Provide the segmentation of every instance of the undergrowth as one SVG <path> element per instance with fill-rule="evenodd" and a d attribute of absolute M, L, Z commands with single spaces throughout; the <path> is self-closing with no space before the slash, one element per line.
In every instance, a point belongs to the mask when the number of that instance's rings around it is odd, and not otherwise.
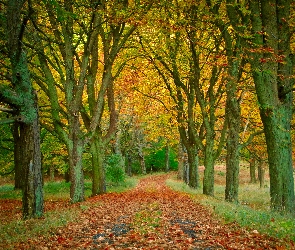
<path fill-rule="evenodd" d="M 189 187 L 183 182 L 173 179 L 168 179 L 166 184 L 174 190 L 187 193 L 191 195 L 193 199 L 199 202 L 213 211 L 218 219 L 222 219 L 225 223 L 230 223 L 234 222 L 250 230 L 257 230 L 258 232 L 266 234 L 273 237 L 295 241 L 295 218 L 290 215 L 283 215 L 273 212 L 268 209 L 269 205 L 266 201 L 267 197 L 267 192 L 264 190 L 258 190 L 255 192 L 249 192 L 249 187 L 240 187 L 240 197 L 247 198 L 247 201 L 242 203 L 233 203 L 225 202 L 220 196 L 222 187 L 217 185 L 217 197 L 210 197 L 203 195 L 201 189 L 196 190 Z M 250 187 L 252 191 L 253 191 L 254 187 Z"/>

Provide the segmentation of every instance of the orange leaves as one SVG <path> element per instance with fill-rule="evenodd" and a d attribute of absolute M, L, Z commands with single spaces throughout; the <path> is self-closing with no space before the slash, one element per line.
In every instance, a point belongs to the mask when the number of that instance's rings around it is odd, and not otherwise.
<path fill-rule="evenodd" d="M 69 224 L 55 232 L 49 238 L 41 237 L 26 242 L 14 244 L 20 249 L 30 248 L 33 244 L 39 249 L 207 249 L 274 249 L 278 250 L 285 249 L 283 245 L 258 233 L 248 232 L 234 225 L 224 225 L 212 218 L 210 213 L 202 206 L 191 199 L 189 195 L 173 191 L 164 184 L 168 175 L 153 175 L 142 179 L 135 189 L 121 194 L 112 193 L 90 198 L 83 204 L 87 209 L 82 210 L 81 216 L 77 222 Z"/>

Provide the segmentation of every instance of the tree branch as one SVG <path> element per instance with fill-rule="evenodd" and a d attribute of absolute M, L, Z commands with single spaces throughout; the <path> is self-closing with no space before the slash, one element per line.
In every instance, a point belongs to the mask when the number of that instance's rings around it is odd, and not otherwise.
<path fill-rule="evenodd" d="M 249 146 L 247 145 L 251 144 L 255 136 L 256 136 L 261 134 L 265 131 L 261 130 L 259 131 L 258 131 L 250 135 L 248 139 L 245 143 L 241 144 L 240 145 L 240 149 L 244 149 L 242 148 Z"/>

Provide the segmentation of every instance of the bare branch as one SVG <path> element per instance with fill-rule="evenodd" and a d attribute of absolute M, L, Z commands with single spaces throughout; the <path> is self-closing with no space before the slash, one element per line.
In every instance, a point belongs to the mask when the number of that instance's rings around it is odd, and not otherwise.
<path fill-rule="evenodd" d="M 168 112 L 170 111 L 167 107 L 163 101 L 156 97 L 146 94 L 145 93 L 141 91 L 136 88 L 134 90 L 147 97 L 151 99 L 153 99 L 161 103 Z"/>

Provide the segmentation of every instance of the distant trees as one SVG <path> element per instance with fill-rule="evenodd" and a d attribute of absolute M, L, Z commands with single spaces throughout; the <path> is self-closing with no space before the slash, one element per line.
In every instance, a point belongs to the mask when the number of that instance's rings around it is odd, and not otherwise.
<path fill-rule="evenodd" d="M 225 142 L 225 133 L 226 129 L 224 115 L 222 110 L 223 100 L 222 96 L 225 92 L 222 80 L 224 72 L 224 62 L 215 59 L 220 56 L 220 36 L 218 32 L 214 34 L 212 29 L 212 24 L 208 21 L 202 22 L 202 18 L 207 15 L 198 6 L 190 3 L 186 5 L 178 5 L 175 1 L 170 9 L 164 4 L 157 10 L 154 16 L 158 15 L 158 19 L 154 21 L 153 25 L 158 27 L 153 36 L 147 36 L 143 31 L 141 37 L 141 43 L 147 54 L 150 60 L 169 91 L 171 97 L 174 102 L 175 116 L 181 140 L 186 149 L 189 166 L 189 177 L 188 184 L 192 187 L 196 188 L 200 185 L 198 174 L 198 152 L 203 151 L 205 170 L 204 174 L 203 189 L 204 194 L 214 195 L 214 163 L 221 151 Z M 202 28 L 206 26 L 207 30 Z"/>

